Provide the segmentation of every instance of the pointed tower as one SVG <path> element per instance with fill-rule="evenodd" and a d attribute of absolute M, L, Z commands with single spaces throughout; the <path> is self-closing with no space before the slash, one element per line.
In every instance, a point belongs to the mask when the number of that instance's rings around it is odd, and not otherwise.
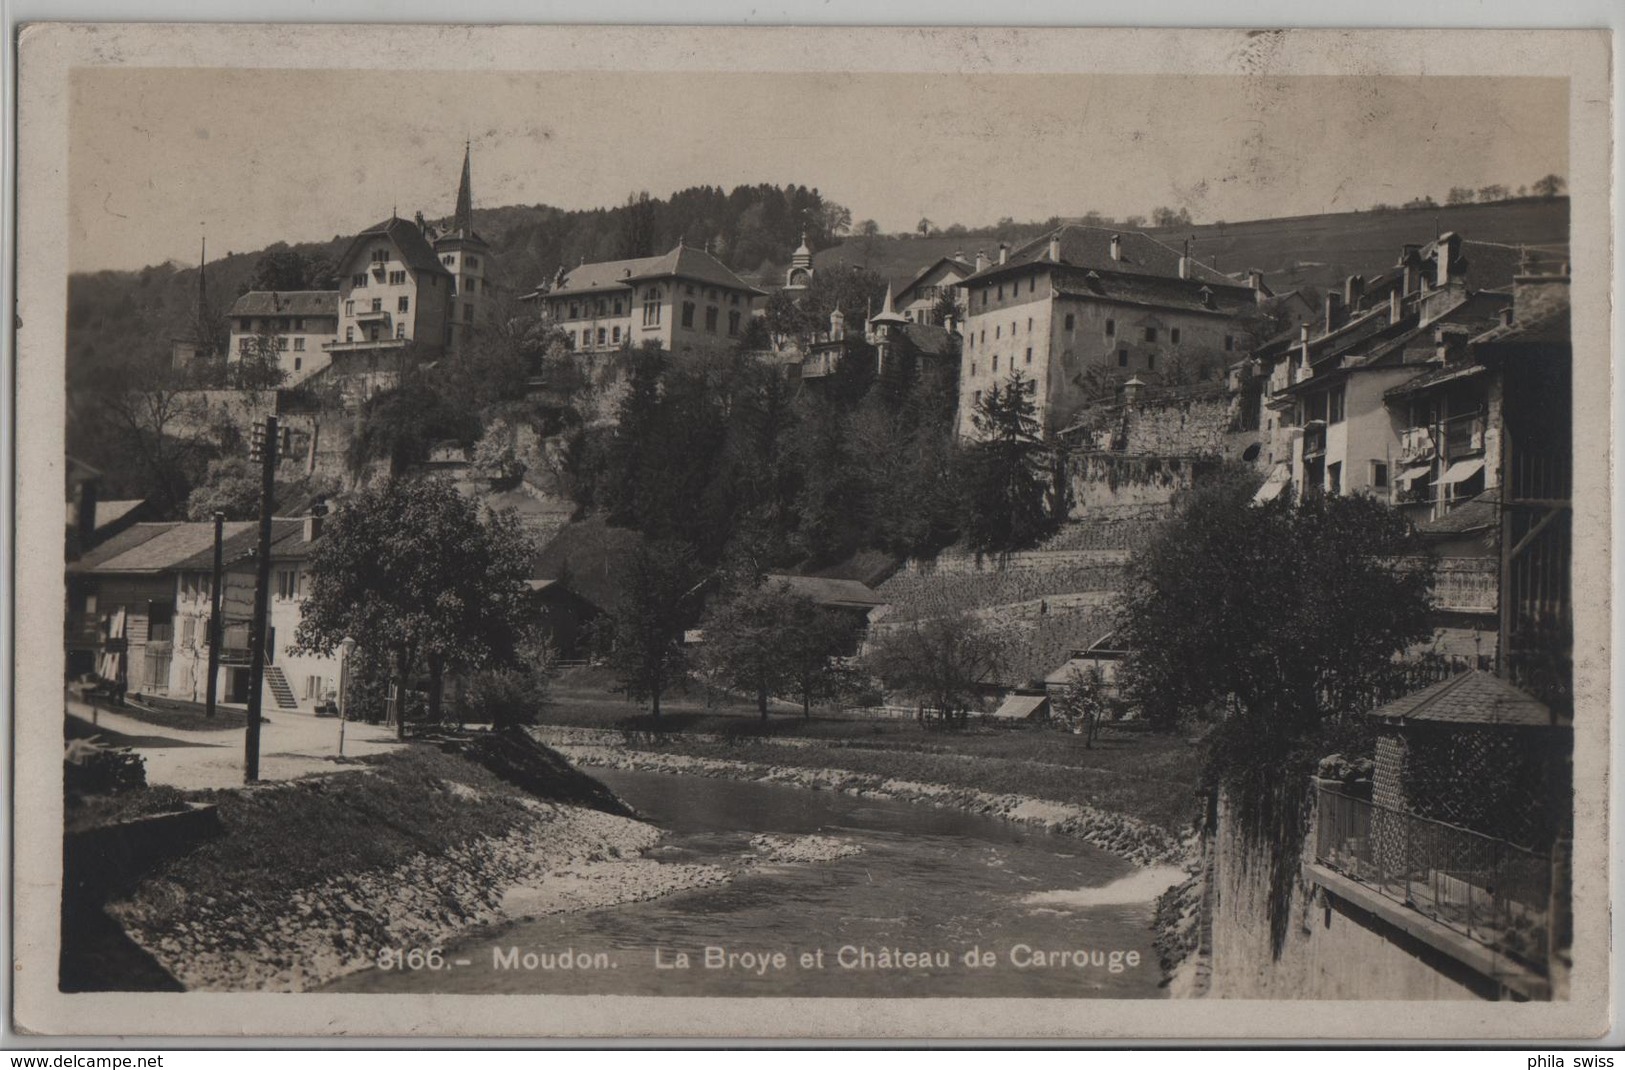
<path fill-rule="evenodd" d="M 471 185 L 471 144 L 465 142 L 465 153 L 452 223 L 446 232 L 433 239 L 434 251 L 453 278 L 446 322 L 446 346 L 454 354 L 463 348 L 469 335 L 488 318 L 490 305 L 489 245 L 473 229 L 473 205 Z"/>
<path fill-rule="evenodd" d="M 896 312 L 892 285 L 889 282 L 884 296 L 882 310 L 869 318 L 867 326 L 868 340 L 877 348 L 877 371 L 883 371 L 891 349 L 907 320 L 904 316 Z"/>

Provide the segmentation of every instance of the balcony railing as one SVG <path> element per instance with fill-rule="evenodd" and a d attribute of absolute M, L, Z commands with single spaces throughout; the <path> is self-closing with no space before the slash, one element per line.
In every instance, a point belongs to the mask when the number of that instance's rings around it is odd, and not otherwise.
<path fill-rule="evenodd" d="M 1400 431 L 1400 459 L 1404 462 L 1417 462 L 1430 460 L 1435 457 L 1436 451 L 1432 429 L 1428 427 L 1410 427 Z"/>
<path fill-rule="evenodd" d="M 1327 867 L 1477 943 L 1512 958 L 1536 973 L 1546 973 L 1551 929 L 1552 860 L 1547 856 L 1482 834 L 1321 787 L 1317 790 L 1316 861 Z"/>

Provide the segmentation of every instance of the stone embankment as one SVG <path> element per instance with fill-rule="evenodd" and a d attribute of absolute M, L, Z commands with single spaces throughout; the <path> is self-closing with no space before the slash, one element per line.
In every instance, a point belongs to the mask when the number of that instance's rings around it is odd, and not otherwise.
<path fill-rule="evenodd" d="M 579 765 L 738 779 L 879 798 L 900 799 L 997 817 L 1074 837 L 1142 866 L 1184 863 L 1189 849 L 1177 836 L 1155 825 L 1095 808 L 1014 794 L 997 794 L 965 788 L 916 782 L 838 769 L 776 765 L 709 758 L 629 748 L 620 733 L 591 729 L 547 726 L 533 729 L 538 739 Z"/>

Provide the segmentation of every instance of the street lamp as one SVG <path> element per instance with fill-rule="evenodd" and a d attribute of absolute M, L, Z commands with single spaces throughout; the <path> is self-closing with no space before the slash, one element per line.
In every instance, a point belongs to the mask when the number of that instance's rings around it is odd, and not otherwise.
<path fill-rule="evenodd" d="M 345 724 L 347 717 L 347 689 L 350 657 L 357 644 L 353 638 L 346 636 L 339 645 L 342 654 L 340 670 L 339 709 L 340 730 L 338 755 L 343 757 Z"/>

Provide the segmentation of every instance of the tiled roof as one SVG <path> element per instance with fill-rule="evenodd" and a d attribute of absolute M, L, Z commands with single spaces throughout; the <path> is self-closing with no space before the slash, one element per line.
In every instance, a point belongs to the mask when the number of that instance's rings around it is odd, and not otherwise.
<path fill-rule="evenodd" d="M 360 250 L 372 240 L 380 236 L 387 236 L 401 253 L 402 260 L 411 268 L 446 275 L 450 275 L 415 222 L 395 217 L 363 230 L 353 240 L 339 261 L 340 266 L 348 264 Z"/>
<path fill-rule="evenodd" d="M 1057 292 L 1063 295 L 1148 307 L 1173 309 L 1231 317 L 1255 308 L 1255 298 L 1250 290 L 1229 285 L 1215 286 L 1174 278 L 1122 275 L 1109 272 L 1096 274 L 1094 278 L 1080 272 L 1068 272 L 1057 284 Z M 1202 292 L 1205 287 L 1210 295 L 1206 303 Z"/>
<path fill-rule="evenodd" d="M 900 286 L 895 287 L 900 298 L 909 292 L 940 266 L 945 264 L 957 269 L 964 278 L 974 274 L 974 265 L 963 260 L 950 256 L 940 257 L 921 268 Z"/>
<path fill-rule="evenodd" d="M 1541 316 L 1494 328 L 1472 339 L 1471 344 L 1474 348 L 1507 344 L 1569 344 L 1571 339 L 1568 306 L 1549 311 Z"/>
<path fill-rule="evenodd" d="M 955 355 L 956 351 L 953 340 L 956 336 L 941 326 L 918 323 L 907 323 L 900 328 L 907 341 L 922 355 L 938 357 Z"/>
<path fill-rule="evenodd" d="M 871 588 L 856 580 L 777 574 L 769 574 L 765 580 L 771 584 L 786 583 L 793 593 L 808 598 L 821 605 L 851 608 L 870 608 L 886 604 L 886 600 Z"/>
<path fill-rule="evenodd" d="M 762 292 L 749 286 L 725 265 L 707 252 L 680 244 L 663 256 L 655 258 L 641 270 L 634 269 L 629 282 L 670 277 L 676 277 L 739 290 L 747 290 L 757 293 Z"/>
<path fill-rule="evenodd" d="M 232 305 L 228 315 L 235 317 L 280 315 L 322 317 L 337 317 L 338 311 L 339 291 L 318 290 L 314 291 L 251 291 L 240 296 Z"/>
<path fill-rule="evenodd" d="M 138 524 L 77 562 L 76 571 L 100 574 L 135 573 L 154 573 L 181 569 L 205 567 L 212 561 L 213 523 L 206 521 L 187 523 Z M 227 539 L 254 528 L 254 522 L 229 522 L 224 525 L 224 534 Z M 204 560 L 204 565 L 188 564 L 195 559 Z"/>
<path fill-rule="evenodd" d="M 1498 488 L 1490 488 L 1469 500 L 1458 504 L 1444 515 L 1417 525 L 1418 531 L 1424 535 L 1440 536 L 1445 535 L 1453 536 L 1495 527 L 1500 521 Z"/>
<path fill-rule="evenodd" d="M 1481 670 L 1472 669 L 1391 702 L 1371 712 L 1370 717 L 1394 723 L 1416 722 L 1519 726 L 1547 726 L 1555 723 L 1548 707 L 1495 675 Z"/>
<path fill-rule="evenodd" d="M 995 263 L 971 278 L 979 280 L 991 278 L 1029 264 L 1047 262 L 1050 238 L 1058 234 L 1060 238 L 1060 259 L 1063 264 L 1119 274 L 1178 279 L 1180 252 L 1138 231 L 1069 224 L 1065 224 L 1011 251 L 1005 264 Z M 1228 276 L 1194 259 L 1190 261 L 1190 281 L 1234 289 L 1244 289 Z M 1114 260 L 1110 255 L 1113 236 L 1120 238 L 1121 259 Z"/>

